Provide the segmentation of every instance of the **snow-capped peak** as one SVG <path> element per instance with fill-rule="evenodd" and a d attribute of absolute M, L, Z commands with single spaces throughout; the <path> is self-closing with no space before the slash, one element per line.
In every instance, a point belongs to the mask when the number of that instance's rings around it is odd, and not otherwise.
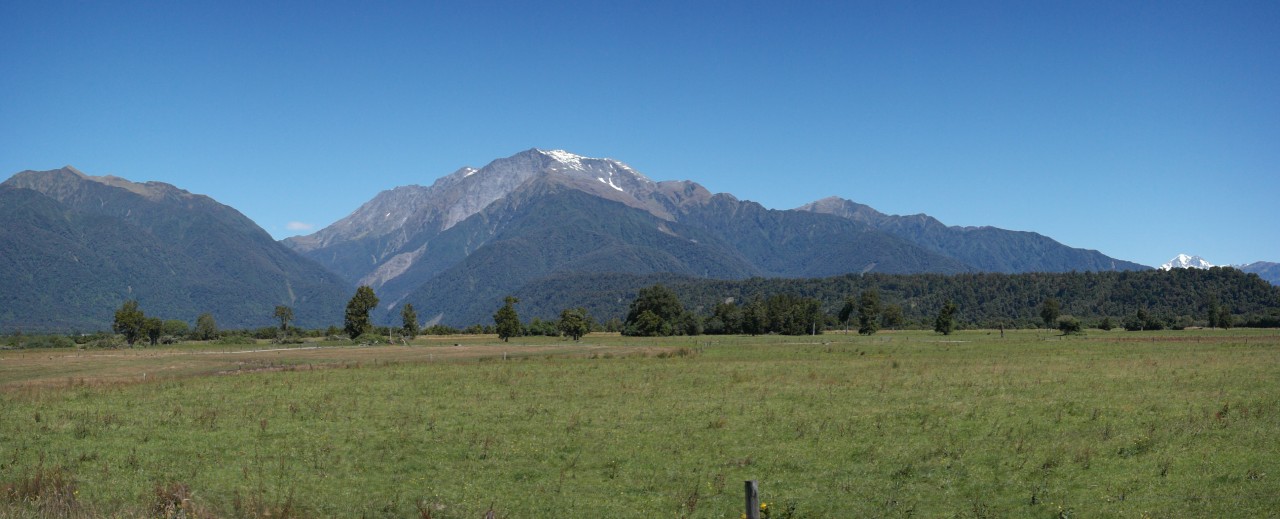
<path fill-rule="evenodd" d="M 568 152 L 564 150 L 537 150 L 545 155 L 557 161 L 573 167 L 582 168 L 581 161 L 585 159 L 590 159 L 589 157 L 585 157 Z"/>
<path fill-rule="evenodd" d="M 1206 261 L 1204 258 L 1198 256 L 1183 254 L 1179 254 L 1169 262 L 1161 265 L 1160 270 L 1170 270 L 1176 268 L 1192 268 L 1207 269 L 1216 266 Z"/>

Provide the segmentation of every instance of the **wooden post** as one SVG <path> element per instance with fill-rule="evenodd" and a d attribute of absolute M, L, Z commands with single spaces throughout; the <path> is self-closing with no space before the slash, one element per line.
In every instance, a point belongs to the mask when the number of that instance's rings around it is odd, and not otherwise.
<path fill-rule="evenodd" d="M 747 480 L 745 483 L 745 495 L 746 517 L 749 519 L 760 519 L 760 509 L 757 480 Z"/>

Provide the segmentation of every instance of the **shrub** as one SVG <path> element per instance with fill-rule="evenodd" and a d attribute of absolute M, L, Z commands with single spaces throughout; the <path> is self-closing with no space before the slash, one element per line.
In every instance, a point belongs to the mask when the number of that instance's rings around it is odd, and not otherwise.
<path fill-rule="evenodd" d="M 1070 315 L 1063 315 L 1058 317 L 1057 324 L 1059 330 L 1065 335 L 1072 335 L 1081 333 L 1082 326 L 1079 320 Z"/>
<path fill-rule="evenodd" d="M 380 344 L 384 343 L 388 340 L 386 336 L 369 333 L 365 333 L 353 339 L 353 342 L 364 345 Z"/>
<path fill-rule="evenodd" d="M 237 334 L 226 335 L 216 340 L 214 344 L 225 345 L 237 345 L 252 344 L 256 341 L 251 337 L 237 333 Z"/>

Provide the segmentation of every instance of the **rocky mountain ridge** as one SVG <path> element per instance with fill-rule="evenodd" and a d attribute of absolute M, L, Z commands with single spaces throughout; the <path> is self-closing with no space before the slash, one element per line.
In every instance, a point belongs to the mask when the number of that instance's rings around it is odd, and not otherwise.
<path fill-rule="evenodd" d="M 831 198 L 794 210 L 772 210 L 725 193 L 713 194 L 693 181 L 654 181 L 618 160 L 589 158 L 561 150 L 531 149 L 478 168 L 464 167 L 426 187 L 406 186 L 384 191 L 340 221 L 309 236 L 286 239 L 284 243 L 357 284 L 368 284 L 383 295 L 388 313 L 400 302 L 450 306 L 429 293 L 460 293 L 454 286 L 465 286 L 468 297 L 489 297 L 516 289 L 542 275 L 562 275 L 589 263 L 594 271 L 646 273 L 663 272 L 714 278 L 827 276 L 853 272 L 1007 272 L 1146 269 L 1141 265 L 1109 258 L 1097 252 L 1070 248 L 1041 235 L 990 228 L 951 228 L 926 215 L 892 216 L 846 200 Z M 536 244 L 530 236 L 577 250 L 578 257 L 569 257 Z M 613 267 L 583 260 L 609 254 L 629 258 Z M 586 217 L 573 205 L 591 205 L 596 214 Z M 570 245 L 575 235 L 592 237 L 583 244 Z M 438 315 L 450 323 L 449 310 Z M 485 294 L 469 292 L 483 285 Z M 654 232 L 677 240 L 659 239 Z"/>

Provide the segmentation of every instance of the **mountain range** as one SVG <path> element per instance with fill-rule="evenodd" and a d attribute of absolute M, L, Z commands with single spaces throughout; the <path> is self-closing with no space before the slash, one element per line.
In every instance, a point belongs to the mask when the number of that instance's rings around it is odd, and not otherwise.
<path fill-rule="evenodd" d="M 344 304 L 356 285 L 371 285 L 382 300 L 375 321 L 396 323 L 400 306 L 411 301 L 424 321 L 459 326 L 487 322 L 503 296 L 560 279 L 603 279 L 618 287 L 619 276 L 643 279 L 657 275 L 720 279 L 825 277 L 853 273 L 999 273 L 1143 270 L 1150 267 L 1063 245 L 1041 234 L 986 227 L 950 227 L 927 215 L 891 216 L 846 199 L 828 198 L 790 210 L 769 209 L 726 193 L 712 193 L 693 181 L 654 181 L 617 160 L 585 157 L 559 150 L 530 149 L 477 168 L 464 167 L 426 186 L 408 185 L 383 191 L 344 218 L 312 234 L 276 241 L 238 212 L 207 197 L 158 182 L 137 183 L 114 177 L 92 177 L 69 167 L 51 171 L 18 173 L 0 187 L 0 329 L 104 329 L 122 300 L 136 298 L 147 313 L 191 321 L 200 312 L 210 311 L 226 327 L 269 326 L 274 305 L 293 305 L 299 326 L 340 324 Z"/>
<path fill-rule="evenodd" d="M 403 186 L 382 192 L 347 217 L 311 235 L 287 239 L 284 243 L 356 284 L 369 284 L 381 295 L 385 312 L 393 313 L 398 304 L 410 302 L 434 323 L 461 324 L 484 321 L 503 295 L 550 276 L 621 273 L 637 275 L 668 273 L 705 278 L 736 279 L 751 277 L 819 277 L 855 272 L 908 273 L 1015 272 L 1087 270 L 1132 270 L 1149 268 L 1086 250 L 1070 248 L 1039 234 L 990 228 L 951 228 L 926 215 L 892 216 L 846 200 L 830 198 L 792 210 L 774 210 L 724 193 L 714 194 L 692 181 L 654 181 L 617 160 L 584 157 L 561 150 L 531 149 L 478 168 L 464 167 L 428 186 Z"/>
<path fill-rule="evenodd" d="M 56 171 L 23 171 L 0 184 L 0 328 L 8 330 L 92 331 L 109 328 L 115 310 L 125 299 L 136 299 L 148 315 L 193 322 L 200 313 L 210 312 L 220 326 L 238 328 L 269 324 L 275 305 L 293 306 L 297 325 L 324 326 L 341 320 L 343 306 L 350 293 L 346 282 L 319 265 L 290 251 L 241 213 L 206 196 L 197 195 L 160 182 L 135 183 L 113 176 L 95 177 L 66 166 Z"/>

